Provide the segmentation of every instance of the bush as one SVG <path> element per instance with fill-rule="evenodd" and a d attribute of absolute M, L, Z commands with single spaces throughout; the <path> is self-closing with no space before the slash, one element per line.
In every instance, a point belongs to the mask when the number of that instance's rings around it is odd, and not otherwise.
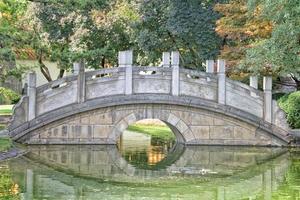
<path fill-rule="evenodd" d="M 15 92 L 11 90 L 6 88 L 0 87 L 0 104 L 15 104 L 20 100 L 21 96 Z"/>
<path fill-rule="evenodd" d="M 298 91 L 293 93 L 287 94 L 285 95 L 278 100 L 279 104 L 279 105 L 286 113 L 288 122 L 292 128 L 300 128 L 300 91 Z"/>

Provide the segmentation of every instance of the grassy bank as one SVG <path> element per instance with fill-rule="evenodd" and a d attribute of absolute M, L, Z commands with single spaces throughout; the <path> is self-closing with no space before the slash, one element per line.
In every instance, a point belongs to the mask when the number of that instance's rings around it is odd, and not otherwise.
<path fill-rule="evenodd" d="M 176 139 L 173 133 L 170 128 L 166 126 L 148 125 L 134 124 L 136 125 L 133 125 L 129 126 L 127 130 L 137 132 L 143 133 L 151 136 L 156 138 L 160 138 L 161 140 L 165 140 L 167 141 Z"/>
<path fill-rule="evenodd" d="M 0 152 L 9 150 L 12 146 L 12 142 L 10 138 L 0 138 Z"/>
<path fill-rule="evenodd" d="M 12 111 L 13 105 L 0 105 L 0 115 L 11 115 L 12 113 Z"/>
<path fill-rule="evenodd" d="M 278 101 L 279 105 L 286 113 L 288 122 L 291 127 L 295 129 L 299 129 L 300 127 L 300 91 L 298 91 L 282 96 Z"/>
<path fill-rule="evenodd" d="M 1 125 L 0 123 L 0 131 L 5 129 L 5 125 Z"/>

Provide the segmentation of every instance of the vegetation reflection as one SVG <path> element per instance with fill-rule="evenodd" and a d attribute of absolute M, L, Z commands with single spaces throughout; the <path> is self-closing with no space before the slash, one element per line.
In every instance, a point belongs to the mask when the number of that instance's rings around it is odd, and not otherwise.
<path fill-rule="evenodd" d="M 11 200 L 13 200 L 20 199 L 19 192 L 19 185 L 14 182 L 12 178 L 12 173 L 8 165 L 4 164 L 1 164 L 0 167 L 0 199 Z"/>
<path fill-rule="evenodd" d="M 155 169 L 155 165 L 162 161 L 167 155 L 170 150 L 174 146 L 175 142 L 175 137 L 173 133 L 169 127 L 162 122 L 158 120 L 142 120 L 128 127 L 128 128 L 121 136 L 118 143 L 118 147 L 120 152 L 125 159 L 131 164 L 139 168 L 144 169 Z"/>

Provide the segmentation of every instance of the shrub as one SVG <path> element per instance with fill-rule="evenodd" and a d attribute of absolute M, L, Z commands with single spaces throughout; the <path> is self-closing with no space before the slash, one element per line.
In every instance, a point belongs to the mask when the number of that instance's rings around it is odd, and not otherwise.
<path fill-rule="evenodd" d="M 279 104 L 279 105 L 286 113 L 288 122 L 292 128 L 300 128 L 300 91 L 298 91 L 293 93 L 287 94 L 285 95 L 278 100 Z"/>
<path fill-rule="evenodd" d="M 11 90 L 6 88 L 0 87 L 0 104 L 15 104 L 20 100 L 21 96 L 15 92 Z"/>

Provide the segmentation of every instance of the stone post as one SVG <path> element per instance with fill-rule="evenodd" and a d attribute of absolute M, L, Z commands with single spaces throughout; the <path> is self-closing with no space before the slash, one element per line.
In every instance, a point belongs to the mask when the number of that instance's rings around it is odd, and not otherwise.
<path fill-rule="evenodd" d="M 74 75 L 78 75 L 80 71 L 80 63 L 74 63 L 73 66 L 73 73 Z"/>
<path fill-rule="evenodd" d="M 268 76 L 269 77 L 264 77 L 263 80 L 264 98 L 264 120 L 270 123 L 272 123 L 272 77 Z"/>
<path fill-rule="evenodd" d="M 253 89 L 258 89 L 258 77 L 256 76 L 250 76 L 250 87 L 255 88 Z M 256 97 L 256 94 L 253 92 L 251 92 L 250 95 L 254 97 Z"/>
<path fill-rule="evenodd" d="M 170 67 L 170 53 L 168 52 L 163 52 L 162 63 L 163 61 L 163 67 Z"/>
<path fill-rule="evenodd" d="M 256 76 L 250 76 L 250 86 L 253 88 L 258 89 L 258 77 Z"/>
<path fill-rule="evenodd" d="M 131 50 L 127 50 L 129 51 L 120 51 L 118 57 L 118 61 L 119 67 L 124 67 L 126 68 L 125 77 L 125 93 L 126 95 L 130 95 L 132 94 L 133 86 L 132 80 L 133 78 L 132 73 L 133 55 L 133 51 Z"/>
<path fill-rule="evenodd" d="M 206 60 L 206 73 L 210 73 L 210 74 L 214 73 L 214 60 Z M 210 82 L 211 81 L 210 77 L 207 77 L 207 82 Z"/>
<path fill-rule="evenodd" d="M 177 96 L 179 95 L 179 69 L 180 55 L 178 51 L 173 51 L 171 55 L 171 59 L 172 73 L 172 95 Z"/>
<path fill-rule="evenodd" d="M 225 60 L 218 60 L 217 66 L 218 78 L 218 103 L 221 104 L 226 104 L 226 82 L 225 65 Z"/>
<path fill-rule="evenodd" d="M 214 60 L 207 60 L 206 63 L 206 73 L 214 73 Z"/>
<path fill-rule="evenodd" d="M 83 61 L 78 62 L 80 63 L 74 63 L 73 66 L 74 69 L 78 69 L 77 89 L 77 99 L 78 103 L 84 103 L 86 99 L 86 89 L 85 72 L 85 66 Z"/>
<path fill-rule="evenodd" d="M 28 75 L 28 86 L 27 93 L 29 98 L 28 109 L 28 121 L 33 120 L 36 116 L 36 73 L 34 72 L 30 72 Z"/>

